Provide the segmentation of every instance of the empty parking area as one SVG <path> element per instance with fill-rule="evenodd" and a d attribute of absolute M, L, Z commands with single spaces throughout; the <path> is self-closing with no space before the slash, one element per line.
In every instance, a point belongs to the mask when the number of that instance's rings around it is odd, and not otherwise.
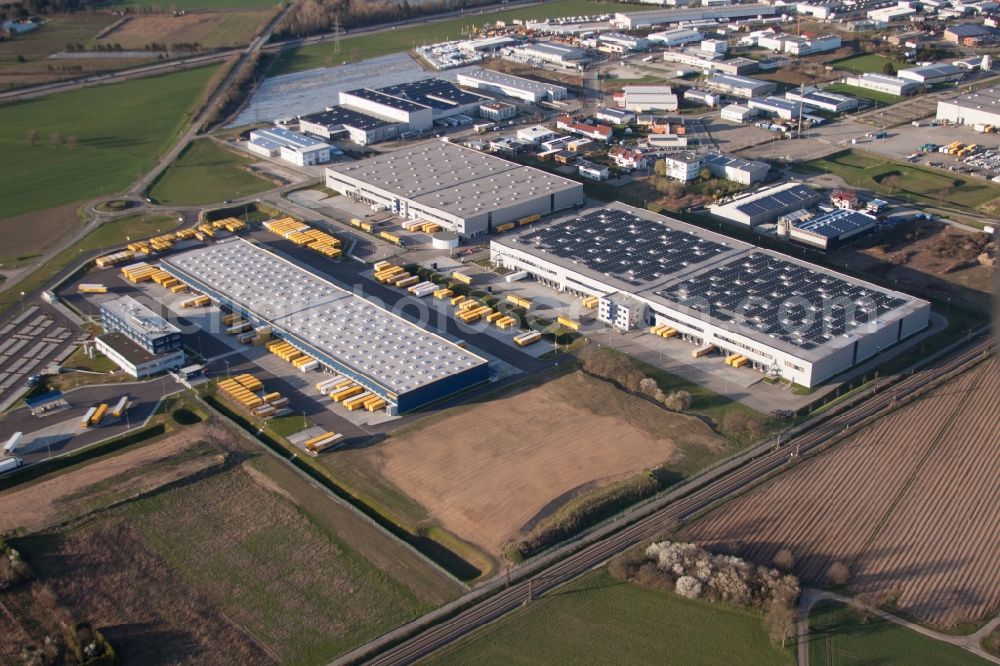
<path fill-rule="evenodd" d="M 6 398 L 17 388 L 22 387 L 29 376 L 42 370 L 50 363 L 61 363 L 74 351 L 74 343 L 80 342 L 87 335 L 78 333 L 75 339 L 73 331 L 65 320 L 43 306 L 34 304 L 25 308 L 0 328 L 0 401 Z"/>

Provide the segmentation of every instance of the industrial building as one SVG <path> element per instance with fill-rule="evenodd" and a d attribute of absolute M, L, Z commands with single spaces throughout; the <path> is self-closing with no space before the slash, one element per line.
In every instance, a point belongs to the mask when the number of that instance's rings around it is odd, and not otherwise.
<path fill-rule="evenodd" d="M 278 157 L 299 166 L 308 166 L 325 163 L 331 160 L 331 146 L 319 139 L 294 132 L 282 127 L 272 127 L 251 131 L 247 145 L 248 151 L 268 157 Z"/>
<path fill-rule="evenodd" d="M 685 45 L 686 44 L 700 42 L 704 37 L 703 33 L 696 30 L 685 28 L 677 28 L 677 29 L 647 34 L 647 40 L 668 48 Z"/>
<path fill-rule="evenodd" d="M 543 142 L 556 136 L 556 132 L 542 125 L 536 125 L 518 129 L 516 133 L 517 139 L 535 144 Z"/>
<path fill-rule="evenodd" d="M 964 77 L 964 71 L 958 67 L 945 63 L 940 63 L 936 64 L 920 66 L 906 69 L 902 69 L 897 72 L 898 77 L 904 79 L 911 80 L 923 85 L 930 85 L 947 82 L 957 81 Z"/>
<path fill-rule="evenodd" d="M 248 241 L 237 238 L 161 259 L 161 268 L 230 311 L 247 319 L 255 328 L 268 327 L 274 337 L 282 339 L 333 372 L 351 380 L 386 401 L 390 413 L 406 413 L 489 379 L 488 362 L 467 350 L 339 286 L 300 266 Z"/>
<path fill-rule="evenodd" d="M 643 11 L 631 13 L 617 13 L 610 23 L 618 28 L 626 30 L 633 30 L 661 25 L 676 24 L 687 22 L 709 20 L 769 17 L 777 15 L 781 8 L 775 6 L 760 4 L 741 4 L 732 6 Z"/>
<path fill-rule="evenodd" d="M 802 105 L 798 102 L 783 98 L 771 96 L 765 97 L 751 98 L 748 102 L 749 108 L 758 110 L 766 114 L 773 115 L 785 120 L 797 119 L 803 111 Z"/>
<path fill-rule="evenodd" d="M 478 110 L 480 117 L 490 120 L 496 121 L 507 120 L 515 118 L 517 114 L 517 107 L 511 104 L 498 101 L 491 101 L 480 105 Z"/>
<path fill-rule="evenodd" d="M 897 96 L 908 95 L 918 90 L 921 85 L 915 81 L 888 75 L 872 73 L 865 73 L 857 77 L 846 77 L 844 82 L 848 85 Z"/>
<path fill-rule="evenodd" d="M 321 112 L 305 115 L 298 118 L 300 131 L 328 139 L 345 137 L 354 143 L 364 146 L 396 138 L 405 130 L 405 123 L 389 121 L 342 107 L 332 106 Z"/>
<path fill-rule="evenodd" d="M 435 120 L 461 114 L 475 114 L 480 104 L 492 100 L 481 95 L 462 90 L 449 81 L 437 78 L 430 78 L 417 81 L 378 88 L 361 88 L 338 93 L 340 106 L 405 125 L 405 131 L 418 132 L 430 129 Z"/>
<path fill-rule="evenodd" d="M 760 80 L 744 76 L 720 74 L 712 76 L 705 82 L 708 87 L 721 93 L 743 98 L 750 98 L 767 96 L 775 92 L 777 85 L 773 82 Z"/>
<path fill-rule="evenodd" d="M 615 102 L 622 108 L 628 111 L 639 113 L 650 111 L 676 111 L 679 107 L 677 95 L 672 90 L 670 86 L 624 86 L 621 92 L 614 95 Z"/>
<path fill-rule="evenodd" d="M 522 77 L 515 76 L 492 70 L 478 69 L 470 72 L 458 73 L 457 80 L 460 85 L 494 94 L 498 94 L 534 103 L 549 101 L 561 100 L 567 98 L 567 91 L 565 87 L 550 83 L 537 81 Z"/>
<path fill-rule="evenodd" d="M 957 24 L 948 26 L 943 33 L 943 39 L 948 42 L 970 46 L 977 46 L 983 44 L 996 42 L 1000 34 L 995 29 L 982 25 L 971 23 Z"/>
<path fill-rule="evenodd" d="M 642 51 L 648 49 L 649 44 L 646 38 L 620 33 L 602 33 L 597 36 L 598 49 L 619 53 Z"/>
<path fill-rule="evenodd" d="M 548 43 L 535 43 L 512 49 L 513 54 L 520 59 L 552 64 L 567 68 L 582 69 L 584 65 L 590 61 L 588 54 L 582 49 L 567 46 Z"/>
<path fill-rule="evenodd" d="M 95 340 L 96 348 L 132 376 L 140 378 L 163 371 L 181 367 L 185 360 L 180 329 L 132 297 L 124 296 L 101 302 L 99 307 L 104 334 Z"/>
<path fill-rule="evenodd" d="M 830 212 L 817 215 L 810 213 L 804 216 L 785 215 L 778 219 L 777 233 L 779 237 L 783 237 L 824 250 L 833 249 L 852 239 L 874 230 L 878 222 L 875 217 L 850 209 L 838 208 Z"/>
<path fill-rule="evenodd" d="M 491 241 L 491 260 L 500 267 L 526 272 L 540 282 L 560 291 L 599 298 L 598 319 L 623 331 L 646 326 L 671 327 L 676 338 L 690 342 L 693 349 L 715 349 L 727 357 L 741 356 L 756 370 L 811 388 L 926 328 L 930 309 L 927 302 L 855 279 L 682 222 L 615 202 L 607 207 L 576 214 Z"/>
<path fill-rule="evenodd" d="M 621 109 L 605 108 L 595 113 L 594 118 L 618 125 L 626 125 L 631 123 L 636 119 L 636 114 Z"/>
<path fill-rule="evenodd" d="M 714 107 L 718 105 L 720 101 L 720 94 L 699 90 L 693 88 L 685 91 L 683 95 L 684 99 L 693 103 L 709 107 Z"/>
<path fill-rule="evenodd" d="M 794 88 L 785 93 L 786 99 L 800 103 L 806 106 L 832 113 L 844 113 L 858 108 L 860 102 L 855 98 L 835 93 L 824 91 L 818 88 L 811 87 L 800 90 Z"/>
<path fill-rule="evenodd" d="M 887 23 L 912 16 L 917 13 L 917 9 L 911 6 L 907 3 L 900 2 L 900 4 L 894 6 L 884 7 L 867 11 L 866 16 L 870 20 Z"/>
<path fill-rule="evenodd" d="M 965 93 L 937 103 L 936 119 L 956 124 L 974 125 L 978 124 L 1000 126 L 1000 86 L 994 86 L 969 93 Z"/>
<path fill-rule="evenodd" d="M 781 216 L 792 211 L 810 207 L 819 203 L 822 198 L 819 192 L 805 185 L 792 182 L 787 182 L 740 196 L 729 202 L 712 204 L 709 208 L 711 214 L 730 221 L 751 226 L 775 222 Z"/>
<path fill-rule="evenodd" d="M 736 182 L 748 186 L 752 185 L 765 179 L 770 171 L 770 166 L 766 163 L 753 160 L 747 160 L 739 157 L 710 152 L 703 155 L 703 165 L 709 169 L 713 176 Z"/>
<path fill-rule="evenodd" d="M 837 35 L 825 35 L 814 37 L 805 37 L 781 33 L 777 33 L 770 35 L 761 35 L 757 40 L 757 46 L 777 52 L 784 52 L 797 56 L 804 56 L 838 49 L 842 46 L 841 38 Z"/>
<path fill-rule="evenodd" d="M 582 184 L 445 141 L 429 141 L 357 162 L 337 165 L 326 169 L 326 186 L 340 193 L 385 209 L 404 218 L 432 221 L 467 238 L 487 233 L 499 225 L 537 214 L 543 215 L 581 204 L 583 200 Z"/>
<path fill-rule="evenodd" d="M 721 108 L 720 117 L 724 120 L 740 123 L 747 123 L 751 120 L 759 115 L 759 111 L 750 108 L 746 106 L 735 104 L 731 104 Z"/>
<path fill-rule="evenodd" d="M 702 71 L 733 75 L 741 75 L 756 72 L 759 68 L 759 62 L 748 58 L 738 57 L 723 59 L 717 54 L 708 54 L 703 52 L 679 51 L 666 51 L 663 56 L 664 62 L 671 62 L 702 70 Z"/>

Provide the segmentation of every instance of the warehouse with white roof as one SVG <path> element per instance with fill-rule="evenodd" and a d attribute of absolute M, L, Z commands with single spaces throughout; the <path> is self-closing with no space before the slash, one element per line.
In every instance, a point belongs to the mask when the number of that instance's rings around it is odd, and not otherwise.
<path fill-rule="evenodd" d="M 469 351 L 283 258 L 244 239 L 234 239 L 161 259 L 161 268 L 222 306 L 250 321 L 255 327 L 268 326 L 275 337 L 283 339 L 334 372 L 351 379 L 386 401 L 390 413 L 406 413 L 489 379 L 488 361 Z"/>
<path fill-rule="evenodd" d="M 561 100 L 567 98 L 567 91 L 565 87 L 550 83 L 537 81 L 492 70 L 478 69 L 469 72 L 465 72 L 457 74 L 457 80 L 460 85 L 491 93 L 524 100 L 530 102 L 537 103 L 543 101 Z"/>
<path fill-rule="evenodd" d="M 329 167 L 326 171 L 326 186 L 338 192 L 374 206 L 381 206 L 402 218 L 432 221 L 467 238 L 488 233 L 500 225 L 534 215 L 544 215 L 584 203 L 581 183 L 444 141 L 430 141 L 357 162 Z"/>
<path fill-rule="evenodd" d="M 931 307 L 927 302 L 672 219 L 617 202 L 491 241 L 491 260 L 501 267 L 524 271 L 556 290 L 599 298 L 598 319 L 621 330 L 667 325 L 694 348 L 713 348 L 724 356 L 745 355 L 748 364 L 758 371 L 808 387 L 817 385 L 926 328 Z"/>

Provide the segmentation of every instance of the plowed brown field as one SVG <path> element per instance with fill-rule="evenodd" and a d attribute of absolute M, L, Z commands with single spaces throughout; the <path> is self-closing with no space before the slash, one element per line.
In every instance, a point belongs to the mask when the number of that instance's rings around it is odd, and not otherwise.
<path fill-rule="evenodd" d="M 843 443 L 707 515 L 684 530 L 688 538 L 711 548 L 737 548 L 745 556 L 756 562 L 771 562 L 778 549 L 789 548 L 795 557 L 795 571 L 809 583 L 821 583 L 831 562 L 846 562 L 852 574 L 849 586 L 852 592 L 892 595 L 899 610 L 926 623 L 944 627 L 980 620 L 1000 605 L 1000 473 L 1000 361 L 993 357 L 870 426 Z"/>

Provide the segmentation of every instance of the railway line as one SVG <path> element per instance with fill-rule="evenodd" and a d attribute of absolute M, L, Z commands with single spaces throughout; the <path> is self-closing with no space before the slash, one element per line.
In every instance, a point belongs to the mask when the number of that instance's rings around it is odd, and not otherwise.
<path fill-rule="evenodd" d="M 956 354 L 937 359 L 912 375 L 901 377 L 894 385 L 787 442 L 767 449 L 726 473 L 691 490 L 674 501 L 568 556 L 530 577 L 518 582 L 434 625 L 374 654 L 377 648 L 366 654 L 353 653 L 344 657 L 345 663 L 364 662 L 380 666 L 408 664 L 515 610 L 531 600 L 572 580 L 631 547 L 674 528 L 687 519 L 776 472 L 792 458 L 799 457 L 828 443 L 871 417 L 875 416 L 992 350 L 992 341 L 987 335 Z"/>

